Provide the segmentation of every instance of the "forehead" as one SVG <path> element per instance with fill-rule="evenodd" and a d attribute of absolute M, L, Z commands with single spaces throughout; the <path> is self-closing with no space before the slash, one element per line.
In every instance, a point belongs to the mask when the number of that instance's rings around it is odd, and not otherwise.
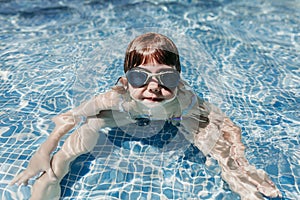
<path fill-rule="evenodd" d="M 138 66 L 140 68 L 145 69 L 145 70 L 150 72 L 155 73 L 166 70 L 173 69 L 175 68 L 167 65 L 161 64 L 156 64 L 150 63 L 152 64 L 146 64 Z"/>

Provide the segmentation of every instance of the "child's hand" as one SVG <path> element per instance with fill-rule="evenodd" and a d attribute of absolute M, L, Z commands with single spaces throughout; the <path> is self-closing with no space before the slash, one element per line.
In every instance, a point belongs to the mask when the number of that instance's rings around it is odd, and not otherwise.
<path fill-rule="evenodd" d="M 33 177 L 37 175 L 41 172 L 44 172 L 48 174 L 51 179 L 56 179 L 56 178 L 55 174 L 54 174 L 50 164 L 50 155 L 53 150 L 53 147 L 57 145 L 55 141 L 49 140 L 48 140 L 44 143 L 43 143 L 36 153 L 31 158 L 28 166 L 24 171 L 19 174 L 11 181 L 10 185 L 12 185 L 16 183 L 19 185 L 23 184 L 26 185 L 28 184 L 28 180 Z"/>
<path fill-rule="evenodd" d="M 254 184 L 259 192 L 268 197 L 273 197 L 271 198 L 278 197 L 282 197 L 282 196 L 281 192 L 277 189 L 275 185 L 270 179 L 266 173 L 265 171 L 258 169 L 258 170 L 250 172 L 248 172 L 249 179 L 253 181 L 250 181 Z"/>
<path fill-rule="evenodd" d="M 55 149 L 60 138 L 71 129 L 75 126 L 76 122 L 72 115 L 71 111 L 64 113 L 53 118 L 52 121 L 56 124 L 55 128 L 53 132 L 49 137 L 40 147 L 30 160 L 28 167 L 11 181 L 10 185 L 17 183 L 18 185 L 23 184 L 27 185 L 30 178 L 37 175 L 41 172 L 47 173 L 50 179 L 57 179 L 56 175 L 54 174 L 50 164 L 51 154 Z"/>

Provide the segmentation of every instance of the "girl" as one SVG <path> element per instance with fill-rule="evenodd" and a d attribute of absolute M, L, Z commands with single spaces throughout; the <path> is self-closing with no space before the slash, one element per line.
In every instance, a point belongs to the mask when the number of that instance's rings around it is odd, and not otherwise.
<path fill-rule="evenodd" d="M 40 147 L 31 159 L 27 168 L 13 179 L 11 184 L 27 184 L 28 179 L 36 175 L 40 172 L 45 172 L 34 182 L 31 199 L 60 199 L 60 181 L 67 174 L 70 162 L 80 155 L 92 151 L 99 138 L 99 130 L 106 127 L 121 127 L 131 124 L 146 127 L 154 121 L 166 121 L 161 127 L 170 127 L 184 135 L 185 139 L 194 145 L 205 155 L 209 155 L 217 160 L 222 170 L 222 177 L 229 184 L 231 189 L 239 194 L 242 199 L 263 199 L 262 195 L 273 197 L 281 196 L 279 191 L 268 177 L 264 171 L 258 170 L 249 164 L 244 155 L 244 146 L 241 141 L 241 130 L 217 108 L 202 100 L 187 88 L 186 84 L 180 77 L 181 67 L 177 48 L 171 40 L 163 35 L 155 33 L 146 33 L 134 39 L 129 45 L 126 51 L 124 66 L 125 76 L 118 79 L 118 85 L 75 108 L 54 118 L 55 128 L 48 138 Z M 59 151 L 51 158 L 51 153 L 55 150 L 60 139 L 77 124 L 81 122 L 83 118 L 84 123 L 68 137 Z M 165 148 L 172 143 L 172 139 L 158 145 L 154 142 L 150 143 L 146 136 L 139 141 L 159 146 L 159 148 Z"/>

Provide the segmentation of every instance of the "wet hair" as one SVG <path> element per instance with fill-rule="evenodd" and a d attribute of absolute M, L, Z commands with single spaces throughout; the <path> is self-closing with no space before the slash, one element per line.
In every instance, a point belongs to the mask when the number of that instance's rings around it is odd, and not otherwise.
<path fill-rule="evenodd" d="M 136 38 L 129 44 L 125 54 L 124 71 L 125 73 L 129 70 L 135 67 L 145 64 L 153 62 L 166 65 L 173 67 L 180 73 L 181 69 L 178 50 L 176 46 L 172 41 L 172 40 L 165 36 L 157 33 L 146 33 Z"/>

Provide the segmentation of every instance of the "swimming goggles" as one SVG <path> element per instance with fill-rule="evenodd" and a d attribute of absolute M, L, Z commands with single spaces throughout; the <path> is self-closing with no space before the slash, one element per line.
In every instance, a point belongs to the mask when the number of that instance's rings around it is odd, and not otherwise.
<path fill-rule="evenodd" d="M 172 89 L 178 86 L 180 80 L 180 76 L 179 72 L 173 69 L 168 69 L 161 71 L 157 73 L 153 73 L 149 72 L 144 69 L 137 67 L 134 68 L 126 72 L 126 77 L 129 83 L 134 87 L 141 87 L 145 85 L 150 81 L 152 77 L 155 77 L 158 81 L 159 85 L 160 85 L 169 89 Z"/>

